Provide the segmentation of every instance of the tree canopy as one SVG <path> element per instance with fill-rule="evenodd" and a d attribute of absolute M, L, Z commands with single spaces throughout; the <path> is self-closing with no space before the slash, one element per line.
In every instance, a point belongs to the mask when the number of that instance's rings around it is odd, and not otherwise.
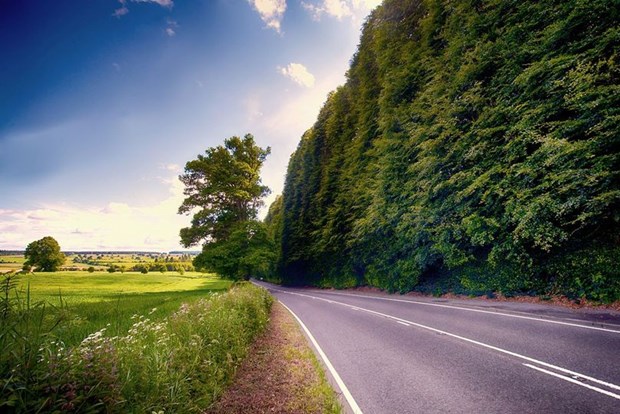
<path fill-rule="evenodd" d="M 224 277 L 235 280 L 248 280 L 250 276 L 263 277 L 273 271 L 273 263 L 277 260 L 273 240 L 269 236 L 265 224 L 254 220 L 239 223 L 234 226 L 227 238 L 206 245 L 202 252 L 195 259 L 193 263 L 196 268 L 214 271 Z"/>
<path fill-rule="evenodd" d="M 190 227 L 180 230 L 181 242 L 186 248 L 203 242 L 203 251 L 193 260 L 196 268 L 214 271 L 225 277 L 239 279 L 266 272 L 275 260 L 274 248 L 264 225 L 256 220 L 259 208 L 264 204 L 262 198 L 271 191 L 261 183 L 260 170 L 266 158 L 270 153 L 270 148 L 263 149 L 255 144 L 254 137 L 248 133 L 243 139 L 235 136 L 225 140 L 224 145 L 210 148 L 205 151 L 205 155 L 198 155 L 197 159 L 187 162 L 184 173 L 179 178 L 185 186 L 184 193 L 186 197 L 179 209 L 179 214 L 189 213 L 195 210 Z"/>
<path fill-rule="evenodd" d="M 620 10 L 614 0 L 558 0 L 524 1 L 496 0 L 386 0 L 369 17 L 364 26 L 358 51 L 352 60 L 345 85 L 330 94 L 313 127 L 304 134 L 288 166 L 281 211 L 281 278 L 286 282 L 338 286 L 370 285 L 394 291 L 407 291 L 448 274 L 453 287 L 479 291 L 495 290 L 508 291 L 554 290 L 604 300 L 620 299 L 620 213 Z"/>
<path fill-rule="evenodd" d="M 66 257 L 61 251 L 59 244 L 53 237 L 47 236 L 41 239 L 31 242 L 26 248 L 24 255 L 26 259 L 25 264 L 24 262 L 25 267 L 36 267 L 37 271 L 48 272 L 52 272 L 57 271 L 59 267 L 65 263 Z"/>
<path fill-rule="evenodd" d="M 226 238 L 237 223 L 256 219 L 258 210 L 263 204 L 262 198 L 271 192 L 267 186 L 261 185 L 260 170 L 266 158 L 270 153 L 270 148 L 263 149 L 255 144 L 254 137 L 248 133 L 243 139 L 234 136 L 225 140 L 224 145 L 207 149 L 204 155 L 200 154 L 197 158 L 186 163 L 185 172 L 178 178 L 185 186 L 184 193 L 186 197 L 179 209 L 179 214 L 189 213 L 196 209 L 190 227 L 180 230 L 181 242 L 186 248 L 204 242 L 209 243 Z"/>

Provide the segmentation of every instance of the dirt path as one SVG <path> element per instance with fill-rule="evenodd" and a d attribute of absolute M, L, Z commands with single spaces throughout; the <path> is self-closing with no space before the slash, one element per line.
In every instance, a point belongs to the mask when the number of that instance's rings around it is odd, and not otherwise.
<path fill-rule="evenodd" d="M 279 413 L 340 413 L 336 395 L 326 381 L 324 373 L 299 327 L 292 317 L 283 306 L 277 302 L 273 305 L 270 323 L 263 335 L 257 340 L 246 359 L 239 369 L 235 380 L 215 405 L 204 414 Z"/>

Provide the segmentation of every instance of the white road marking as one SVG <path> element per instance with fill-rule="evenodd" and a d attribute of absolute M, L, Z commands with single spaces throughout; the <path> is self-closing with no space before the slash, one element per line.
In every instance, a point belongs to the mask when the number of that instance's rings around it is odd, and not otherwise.
<path fill-rule="evenodd" d="M 542 361 L 514 352 L 488 344 L 455 334 L 411 321 L 394 316 L 364 308 L 358 307 L 359 310 L 372 314 L 409 324 L 413 326 L 417 327 L 454 338 L 486 348 L 546 367 L 572 376 L 576 376 L 581 378 L 616 390 L 620 390 L 620 386 L 604 381 Z M 272 290 L 303 297 L 313 298 L 313 296 L 299 293 L 286 291 L 277 289 Z M 349 308 L 351 305 L 318 297 L 317 299 L 329 302 L 329 303 L 341 305 Z"/>
<path fill-rule="evenodd" d="M 363 413 L 348 389 L 326 355 L 307 327 L 293 311 L 284 304 L 280 302 L 295 318 L 311 341 L 317 351 L 323 360 L 344 396 L 351 408 L 354 414 L 363 414 Z"/>
<path fill-rule="evenodd" d="M 482 313 L 500 316 L 537 321 L 547 323 L 562 325 L 581 328 L 608 332 L 620 334 L 620 330 L 606 328 L 573 323 L 519 315 L 505 313 L 457 306 L 423 302 L 413 300 L 409 300 L 362 295 L 331 292 L 321 292 L 325 294 L 352 297 L 359 297 L 377 300 L 390 301 L 428 306 L 462 310 L 472 312 Z M 580 321 L 583 323 L 587 323 L 587 321 Z"/>
<path fill-rule="evenodd" d="M 530 364 L 524 364 L 523 365 L 530 368 L 564 380 L 581 386 L 603 394 L 609 396 L 613 398 L 620 399 L 620 395 L 590 385 L 573 378 L 567 377 L 563 375 L 552 372 L 539 367 L 534 366 Z"/>
<path fill-rule="evenodd" d="M 396 321 L 396 322 L 405 326 L 412 326 L 407 323 L 400 321 Z"/>

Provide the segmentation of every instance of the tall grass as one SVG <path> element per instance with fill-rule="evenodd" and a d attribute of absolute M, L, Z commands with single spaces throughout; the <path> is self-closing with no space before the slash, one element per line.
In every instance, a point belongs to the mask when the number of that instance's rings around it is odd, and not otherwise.
<path fill-rule="evenodd" d="M 74 313 L 62 305 L 53 307 L 43 302 L 31 302 L 29 295 L 13 295 L 17 284 L 11 276 L 3 280 L 0 308 L 0 374 L 0 411 L 5 412 L 195 412 L 203 410 L 212 403 L 232 377 L 238 363 L 245 355 L 250 342 L 266 326 L 272 299 L 265 290 L 248 284 L 237 285 L 224 293 L 212 293 L 200 299 L 177 306 L 174 312 L 158 317 L 156 307 L 128 318 L 128 330 L 113 326 L 113 318 L 104 326 L 77 341 L 67 334 L 75 322 Z"/>
<path fill-rule="evenodd" d="M 37 273 L 29 275 L 12 276 L 12 280 L 16 281 L 12 294 L 28 299 L 32 303 L 45 302 L 47 310 L 47 321 L 53 319 L 51 315 L 55 309 L 62 309 L 62 323 L 55 328 L 54 334 L 69 346 L 77 345 L 87 335 L 106 326 L 108 335 L 114 336 L 125 334 L 132 324 L 131 316 L 135 314 L 145 314 L 156 308 L 150 316 L 152 320 L 160 319 L 170 314 L 183 303 L 193 302 L 215 291 L 222 291 L 230 288 L 231 282 L 212 276 L 206 276 L 196 273 L 189 273 L 185 275 L 155 274 L 143 275 L 138 273 L 112 274 L 105 272 L 55 272 L 51 273 Z"/>

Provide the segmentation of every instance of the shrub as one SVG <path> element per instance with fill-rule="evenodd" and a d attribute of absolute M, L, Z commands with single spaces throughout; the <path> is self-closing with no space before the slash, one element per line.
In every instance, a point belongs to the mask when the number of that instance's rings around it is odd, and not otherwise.
<path fill-rule="evenodd" d="M 551 292 L 565 292 L 569 297 L 578 298 L 584 298 L 601 302 L 608 303 L 620 300 L 620 269 L 618 265 L 620 261 L 620 248 L 616 247 L 595 246 L 594 248 L 587 248 L 568 253 L 549 264 L 545 270 L 550 275 Z"/>

